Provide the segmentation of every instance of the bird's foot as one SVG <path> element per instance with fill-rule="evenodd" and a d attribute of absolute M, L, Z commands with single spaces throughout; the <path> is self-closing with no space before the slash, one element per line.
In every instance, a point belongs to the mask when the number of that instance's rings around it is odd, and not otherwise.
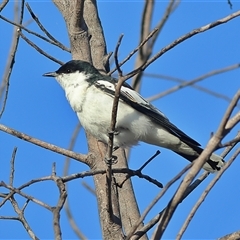
<path fill-rule="evenodd" d="M 120 148 L 118 146 L 114 146 L 113 148 L 113 152 L 114 152 Z"/>
<path fill-rule="evenodd" d="M 120 133 L 119 129 L 117 127 L 114 131 L 110 130 L 108 131 L 108 135 L 119 135 Z"/>
<path fill-rule="evenodd" d="M 106 164 L 109 165 L 113 165 L 117 163 L 118 162 L 117 157 L 117 156 L 112 155 L 112 157 L 110 158 L 105 157 L 104 159 Z"/>

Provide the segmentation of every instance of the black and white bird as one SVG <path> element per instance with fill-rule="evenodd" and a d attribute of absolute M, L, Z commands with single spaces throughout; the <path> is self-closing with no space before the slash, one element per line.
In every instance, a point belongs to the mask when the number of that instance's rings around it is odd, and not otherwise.
<path fill-rule="evenodd" d="M 166 148 L 175 152 L 191 162 L 197 158 L 203 150 L 198 142 L 194 140 L 170 122 L 164 114 L 147 101 L 128 84 L 124 83 L 121 88 L 120 97 L 117 115 L 117 121 L 114 138 L 114 147 L 129 147 L 135 145 L 140 141 Z M 107 143 L 111 119 L 113 101 L 115 94 L 115 87 L 118 80 L 109 76 L 103 75 L 94 67 L 90 63 L 78 60 L 72 60 L 60 67 L 57 71 L 46 73 L 42 76 L 55 77 L 58 83 L 61 85 L 72 108 L 76 113 L 84 129 L 89 132 L 100 141 Z M 222 157 L 213 153 L 203 167 L 206 171 L 213 172 L 219 170 L 224 163 Z"/>

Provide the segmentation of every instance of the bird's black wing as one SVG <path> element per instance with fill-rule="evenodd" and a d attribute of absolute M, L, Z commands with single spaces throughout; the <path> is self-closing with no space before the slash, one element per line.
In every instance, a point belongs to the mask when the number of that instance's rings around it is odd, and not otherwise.
<path fill-rule="evenodd" d="M 176 136 L 182 140 L 184 142 L 190 145 L 196 147 L 201 145 L 186 134 L 169 121 L 167 117 L 159 110 L 152 105 L 152 104 L 147 101 L 128 84 L 124 83 L 121 88 L 120 97 L 120 99 L 138 111 L 146 115 L 150 118 L 156 123 L 160 125 L 172 134 Z M 108 78 L 106 81 L 104 78 L 95 82 L 95 86 L 99 88 L 109 95 L 113 97 L 115 96 L 115 89 L 117 82 L 118 81 L 112 78 Z"/>

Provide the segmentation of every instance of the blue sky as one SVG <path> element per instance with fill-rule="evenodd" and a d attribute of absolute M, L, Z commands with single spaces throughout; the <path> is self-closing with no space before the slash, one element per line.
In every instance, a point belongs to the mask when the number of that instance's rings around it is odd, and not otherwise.
<path fill-rule="evenodd" d="M 42 77 L 43 73 L 56 70 L 59 66 L 37 52 L 21 39 L 11 79 L 9 95 L 5 113 L 1 119 L 1 123 L 32 136 L 67 149 L 73 131 L 78 121 L 76 116 L 68 104 L 62 90 L 55 80 Z M 224 24 L 204 33 L 199 34 L 187 40 L 165 54 L 146 69 L 146 73 L 162 74 L 186 80 L 190 80 L 215 69 L 219 69 L 239 62 L 240 50 L 239 46 L 240 38 L 239 29 L 240 19 L 236 18 L 228 23 Z M 200 208 L 185 234 L 184 239 L 215 239 L 239 229 L 239 218 L 240 214 L 239 173 L 240 162 L 238 158 L 216 185 Z M 228 102 L 190 87 L 188 87 L 153 102 L 153 104 L 166 114 L 170 120 L 189 135 L 205 146 L 209 140 L 210 134 L 216 130 L 227 107 Z M 18 147 L 16 158 L 15 185 L 16 187 L 32 179 L 50 175 L 52 163 L 56 162 L 58 175 L 62 175 L 65 161 L 65 157 L 43 149 L 18 139 L 0 131 L 1 150 L 0 155 L 1 162 L 0 179 L 8 183 L 10 169 L 9 164 L 14 146 Z M 140 22 L 144 1 L 98 1 L 99 13 L 104 30 L 108 52 L 114 51 L 119 36 L 123 32 L 124 36 L 120 50 L 120 60 L 125 58 L 139 43 Z M 227 1 L 201 1 L 195 2 L 183 1 L 166 24 L 154 48 L 155 53 L 165 46 L 184 34 L 194 29 L 226 16 L 240 9 L 240 1 L 233 1 L 233 10 L 229 8 Z M 101 239 L 101 234 L 95 197 L 81 185 L 82 179 L 69 184 L 69 200 L 76 221 L 83 233 L 90 239 Z M 42 23 L 55 37 L 69 47 L 69 42 L 64 21 L 60 14 L 51 1 L 29 1 L 30 5 Z M 168 150 L 161 149 L 161 154 L 143 171 L 165 184 L 174 177 L 188 162 Z M 32 228 L 41 239 L 52 239 L 54 235 L 52 229 L 52 217 L 50 213 L 31 202 L 26 211 L 26 216 Z M 209 78 L 198 85 L 232 98 L 239 88 L 239 69 Z M 178 208 L 164 235 L 165 239 L 174 239 L 181 226 L 192 207 L 202 192 L 215 175 L 211 175 Z M 144 210 L 160 190 L 140 178 L 134 177 L 133 182 L 140 209 Z M 47 182 L 37 184 L 26 189 L 26 193 L 35 196 L 53 206 L 56 202 L 58 193 L 54 184 Z M 131 150 L 130 168 L 137 169 L 160 148 L 142 143 Z M 141 92 L 144 97 L 148 97 L 173 87 L 177 84 L 167 80 L 144 77 Z M 19 222 L 9 221 L 0 221 L 0 239 L 29 239 L 28 235 Z M 13 27 L 0 20 L 0 28 L 5 36 L 1 38 L 0 51 L 0 73 L 3 74 L 11 42 Z M 71 55 L 42 41 L 35 37 L 31 37 L 32 40 L 50 54 L 64 62 L 71 59 Z M 178 185 L 176 183 L 158 204 L 153 209 L 147 218 L 146 222 L 158 213 L 166 204 Z M 61 219 L 63 239 L 69 239 L 77 238 L 70 227 L 64 211 L 62 211 Z M 156 1 L 153 22 L 153 28 L 161 17 L 167 3 L 166 1 Z M 87 146 L 84 132 L 82 129 L 77 140 L 75 150 L 82 153 L 87 153 Z M 86 166 L 71 160 L 70 173 L 74 173 L 89 170 Z M 11 19 L 13 18 L 13 2 L 11 1 L 1 14 Z M 6 204 L 0 211 L 0 215 L 15 215 L 10 205 Z M 122 67 L 125 74 L 133 69 L 135 57 Z M 225 141 L 232 139 L 237 134 L 237 128 L 226 137 Z M 27 27 L 35 31 L 40 31 L 34 22 Z M 84 178 L 86 182 L 93 187 L 93 182 L 91 178 Z M 24 23 L 31 18 L 26 9 Z M 24 205 L 24 199 L 17 197 L 20 203 Z"/>

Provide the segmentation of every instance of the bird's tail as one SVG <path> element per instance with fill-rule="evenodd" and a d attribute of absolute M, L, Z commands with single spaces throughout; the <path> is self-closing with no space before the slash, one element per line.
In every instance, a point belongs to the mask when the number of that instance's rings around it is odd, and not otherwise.
<path fill-rule="evenodd" d="M 214 172 L 219 171 L 224 164 L 224 159 L 220 156 L 216 154 L 213 153 L 204 165 L 203 168 L 204 169 L 209 172 L 213 173 Z M 191 162 L 195 160 L 196 158 L 196 156 L 190 155 L 180 152 L 175 151 L 177 154 L 183 157 L 189 161 Z M 199 155 L 202 153 L 203 149 L 197 146 L 195 146 L 194 149 Z"/>

